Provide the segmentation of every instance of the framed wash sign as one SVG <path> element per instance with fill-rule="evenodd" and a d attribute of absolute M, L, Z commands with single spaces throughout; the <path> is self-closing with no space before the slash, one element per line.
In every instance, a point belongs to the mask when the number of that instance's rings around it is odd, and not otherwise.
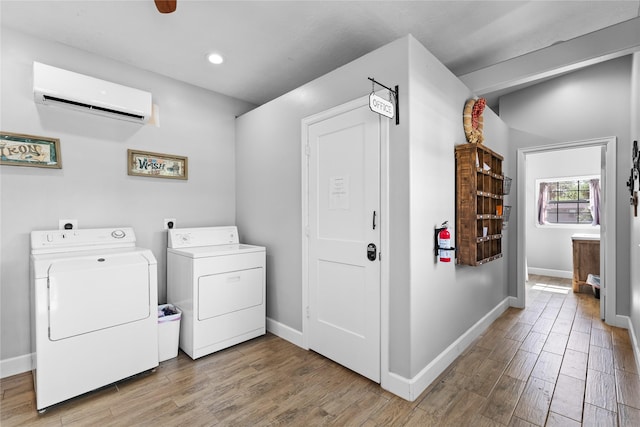
<path fill-rule="evenodd" d="M 26 166 L 48 168 L 62 168 L 60 145 L 59 139 L 37 136 L 4 132 L 0 132 L 0 165 Z"/>
<path fill-rule="evenodd" d="M 188 159 L 187 157 L 128 149 L 128 174 L 134 176 L 156 177 L 160 178 L 181 179 L 185 180 L 188 179 Z"/>

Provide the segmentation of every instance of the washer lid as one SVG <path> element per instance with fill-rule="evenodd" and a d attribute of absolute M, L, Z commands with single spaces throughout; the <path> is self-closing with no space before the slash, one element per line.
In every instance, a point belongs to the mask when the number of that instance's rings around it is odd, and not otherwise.
<path fill-rule="evenodd" d="M 140 256 L 144 257 L 149 265 L 154 265 L 158 263 L 150 249 L 136 247 L 130 248 L 100 249 L 59 253 L 31 254 L 31 266 L 34 279 L 45 278 L 49 275 L 50 266 L 57 261 L 82 260 L 95 260 L 101 258 L 112 258 L 116 257 L 121 259 L 136 256 Z"/>
<path fill-rule="evenodd" d="M 168 252 L 192 258 L 200 258 L 239 254 L 257 252 L 264 252 L 266 247 L 242 244 L 227 244 L 225 245 L 219 245 L 195 247 L 168 249 Z"/>
<path fill-rule="evenodd" d="M 49 322 L 49 340 L 56 341 L 149 318 L 155 315 L 155 300 L 152 312 L 150 305 L 151 287 L 158 284 L 150 280 L 148 260 L 140 253 L 106 255 L 92 258 L 85 257 L 54 261 L 49 267 L 48 292 Z"/>

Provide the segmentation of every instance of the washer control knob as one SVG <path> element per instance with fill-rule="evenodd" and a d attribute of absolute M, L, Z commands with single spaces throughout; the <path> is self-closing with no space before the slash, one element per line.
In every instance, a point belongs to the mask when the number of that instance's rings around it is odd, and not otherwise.
<path fill-rule="evenodd" d="M 117 239 L 121 239 L 125 237 L 126 235 L 126 234 L 123 230 L 119 229 L 115 230 L 111 233 L 111 236 Z"/>

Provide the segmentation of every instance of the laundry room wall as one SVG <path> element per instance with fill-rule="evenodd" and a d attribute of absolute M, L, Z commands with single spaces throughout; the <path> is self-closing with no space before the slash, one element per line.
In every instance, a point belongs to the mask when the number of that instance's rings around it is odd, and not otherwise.
<path fill-rule="evenodd" d="M 242 240 L 267 247 L 267 315 L 269 320 L 289 330 L 292 335 L 301 339 L 302 325 L 302 250 L 301 119 L 371 93 L 371 83 L 367 77 L 392 85 L 399 84 L 401 92 L 407 91 L 407 55 L 406 38 L 387 45 L 270 102 L 238 118 L 236 145 L 237 220 Z M 406 156 L 401 150 L 407 137 L 406 126 L 390 126 L 390 138 L 398 142 L 391 151 L 392 158 Z M 400 111 L 406 111 L 407 101 L 401 97 Z M 408 278 L 397 278 L 403 281 Z"/>
<path fill-rule="evenodd" d="M 629 176 L 631 146 L 630 133 L 631 56 L 627 55 L 564 75 L 504 96 L 500 98 L 500 116 L 511 128 L 558 142 L 565 142 L 613 136 L 617 137 L 616 224 L 616 269 L 617 315 L 630 315 L 630 247 L 629 192 L 625 184 Z M 515 171 L 515 147 L 524 148 L 526 144 L 513 144 L 514 155 L 511 157 Z"/>
<path fill-rule="evenodd" d="M 225 225 L 235 224 L 235 117 L 254 107 L 250 104 L 60 44 L 45 41 L 2 27 L 1 38 L 1 106 L 0 125 L 2 131 L 59 138 L 62 157 L 62 170 L 0 165 L 1 263 L 1 337 L 0 366 L 3 376 L 30 368 L 30 330 L 29 233 L 33 230 L 58 229 L 58 219 L 77 219 L 80 228 L 93 228 L 127 226 L 135 228 L 138 246 L 150 248 L 158 261 L 159 300 L 164 303 L 166 284 L 166 233 L 163 229 L 163 218 L 176 218 L 178 227 Z M 136 124 L 69 110 L 34 104 L 32 88 L 32 61 L 36 61 L 151 92 L 160 110 L 160 126 Z M 188 157 L 189 176 L 187 181 L 127 176 L 127 152 L 129 148 Z M 108 316 L 109 308 L 105 306 L 103 315 Z"/>
<path fill-rule="evenodd" d="M 509 258 L 506 245 L 504 258 L 481 267 L 463 267 L 452 264 L 434 264 L 432 231 L 445 220 L 455 224 L 455 196 L 454 145 L 466 143 L 462 126 L 462 109 L 471 92 L 412 36 L 407 36 L 378 49 L 238 118 L 237 123 L 237 221 L 245 241 L 266 246 L 268 257 L 268 325 L 280 335 L 300 344 L 303 336 L 302 278 L 301 119 L 368 94 L 372 91 L 369 77 L 391 86 L 398 84 L 400 92 L 400 125 L 389 124 L 389 253 L 383 253 L 390 263 L 389 338 L 389 368 L 400 385 L 419 393 L 419 387 L 428 385 L 429 365 L 452 355 L 450 348 L 461 336 L 508 297 L 506 277 Z M 485 112 L 486 144 L 500 153 L 508 144 L 508 127 L 488 108 Z"/>
<path fill-rule="evenodd" d="M 601 171 L 601 147 L 588 147 L 532 154 L 527 156 L 526 193 L 526 258 L 529 273 L 542 274 L 558 277 L 571 278 L 573 273 L 573 257 L 571 236 L 576 233 L 591 234 L 600 234 L 600 226 L 581 225 L 539 226 L 537 222 L 537 204 L 539 189 L 536 185 L 536 179 L 563 178 L 594 175 L 599 176 Z"/>

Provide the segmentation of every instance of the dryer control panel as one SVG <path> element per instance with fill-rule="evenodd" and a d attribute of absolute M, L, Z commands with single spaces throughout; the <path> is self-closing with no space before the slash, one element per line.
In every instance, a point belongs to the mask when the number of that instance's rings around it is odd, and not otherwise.
<path fill-rule="evenodd" d="M 89 229 L 34 231 L 31 234 L 31 247 L 32 253 L 49 253 L 106 248 L 134 247 L 136 241 L 135 234 L 132 228 L 125 227 L 121 228 Z"/>
<path fill-rule="evenodd" d="M 220 227 L 206 227 L 194 228 L 168 229 L 168 248 L 183 248 L 232 244 L 239 244 L 239 238 L 236 226 L 224 226 Z"/>

